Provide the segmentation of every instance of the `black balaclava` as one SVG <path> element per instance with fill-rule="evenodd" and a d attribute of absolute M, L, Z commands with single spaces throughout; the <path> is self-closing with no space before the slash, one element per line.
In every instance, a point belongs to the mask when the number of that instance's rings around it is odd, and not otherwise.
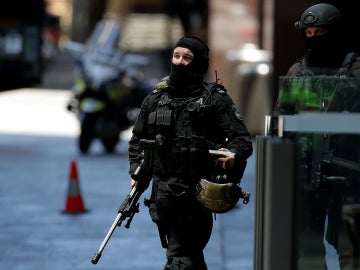
<path fill-rule="evenodd" d="M 209 49 L 205 43 L 199 38 L 194 36 L 185 36 L 178 41 L 173 48 L 182 47 L 187 48 L 193 52 L 194 56 L 192 61 L 187 65 L 175 65 L 171 62 L 171 73 L 169 77 L 169 86 L 185 94 L 197 93 L 200 89 L 203 81 L 204 76 L 207 71 L 209 64 Z"/>
<path fill-rule="evenodd" d="M 325 26 L 324 27 L 328 32 L 324 34 L 310 37 L 306 37 L 307 44 L 310 49 L 307 58 L 309 68 L 310 67 L 318 67 L 322 69 L 336 70 L 340 67 L 344 59 L 346 52 L 345 43 L 340 32 L 339 28 Z"/>

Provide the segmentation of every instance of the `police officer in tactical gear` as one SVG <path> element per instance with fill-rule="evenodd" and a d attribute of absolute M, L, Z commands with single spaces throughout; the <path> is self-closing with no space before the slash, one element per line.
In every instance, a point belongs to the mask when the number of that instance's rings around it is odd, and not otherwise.
<path fill-rule="evenodd" d="M 349 158 L 348 154 L 358 150 L 354 149 L 354 145 L 359 145 L 358 139 L 347 136 L 322 134 L 297 134 L 297 138 L 301 145 L 304 178 L 301 181 L 300 193 L 301 198 L 299 209 L 299 258 L 304 261 L 309 255 L 313 258 L 319 254 L 325 259 L 325 247 L 323 242 L 324 232 L 326 241 L 338 252 L 339 244 L 339 234 L 342 221 L 341 209 L 346 191 L 345 181 L 332 181 L 323 179 L 340 179 L 344 175 L 349 178 L 349 170 L 332 165 L 324 165 L 321 158 L 316 162 L 315 157 L 322 157 L 323 151 L 321 144 L 315 143 L 321 141 L 329 147 L 327 151 L 345 159 Z M 291 66 L 286 75 L 291 80 L 314 80 L 341 78 L 341 84 L 346 86 L 346 77 L 360 77 L 360 60 L 357 54 L 348 50 L 347 38 L 343 34 L 343 19 L 341 14 L 335 6 L 329 4 L 321 3 L 309 7 L 302 14 L 300 18 L 295 24 L 296 29 L 300 30 L 309 48 L 302 59 Z M 350 102 L 343 102 L 348 96 L 340 94 L 342 89 L 339 90 L 327 89 L 327 91 L 333 91 L 332 102 L 325 106 L 323 102 L 306 106 L 310 92 L 297 92 L 295 98 L 295 91 L 293 98 L 296 102 L 286 105 L 280 94 L 274 111 L 274 116 L 290 114 L 296 114 L 300 111 L 318 110 L 323 112 L 340 111 L 360 112 L 359 106 L 352 106 Z M 355 99 L 360 97 L 358 88 L 351 92 L 347 89 Z M 323 260 L 318 267 L 329 267 Z M 309 184 L 305 178 L 316 179 Z M 287 134 L 286 136 L 293 138 L 294 134 Z M 325 230 L 325 220 L 327 220 L 327 225 Z M 355 105 L 359 101 L 353 100 Z M 357 140 L 356 144 L 352 139 Z M 307 89 L 312 91 L 317 89 Z M 322 171 L 317 171 L 319 167 Z"/>
<path fill-rule="evenodd" d="M 344 27 L 342 15 L 336 7 L 329 4 L 321 3 L 312 6 L 306 9 L 301 16 L 299 21 L 295 22 L 295 27 L 301 31 L 309 48 L 302 60 L 294 64 L 288 71 L 288 76 L 295 75 L 327 75 L 355 77 L 360 75 L 360 66 L 358 59 L 358 55 L 348 50 L 347 37 L 343 35 L 344 31 Z"/>
<path fill-rule="evenodd" d="M 166 77 L 158 83 L 155 89 L 143 102 L 140 113 L 134 126 L 132 137 L 129 143 L 130 175 L 142 159 L 144 150 L 141 146 L 141 141 L 150 141 L 155 143 L 152 152 L 151 170 L 153 177 L 151 196 L 147 203 L 152 220 L 158 225 L 162 246 L 167 249 L 166 255 L 167 259 L 164 269 L 190 269 L 203 270 L 207 269 L 204 258 L 203 251 L 211 235 L 212 227 L 212 214 L 196 199 L 198 186 L 201 179 L 215 179 L 220 174 L 226 173 L 230 176 L 226 179 L 238 185 L 246 165 L 246 160 L 252 153 L 252 139 L 238 110 L 222 85 L 215 83 L 208 83 L 203 80 L 208 69 L 209 61 L 209 50 L 206 44 L 200 39 L 194 36 L 185 36 L 178 41 L 173 50 L 170 76 Z M 230 151 L 236 155 L 225 157 L 214 157 L 208 152 L 212 149 Z M 134 185 L 133 179 L 130 185 Z"/>

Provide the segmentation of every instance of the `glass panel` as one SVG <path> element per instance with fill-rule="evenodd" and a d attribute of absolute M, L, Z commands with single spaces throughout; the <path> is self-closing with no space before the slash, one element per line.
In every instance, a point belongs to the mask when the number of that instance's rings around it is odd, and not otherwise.
<path fill-rule="evenodd" d="M 322 77 L 292 77 L 284 76 L 279 78 L 279 92 L 280 114 L 294 114 L 303 111 L 341 112 L 343 111 L 356 112 L 360 111 L 360 78 L 345 78 L 321 76 Z"/>
<path fill-rule="evenodd" d="M 298 140 L 300 151 L 300 161 L 297 190 L 297 220 L 295 225 L 297 228 L 297 249 L 298 255 L 297 259 L 298 269 L 359 269 L 360 243 L 360 134 L 295 133 L 286 133 L 285 136 Z M 303 111 L 332 112 L 360 112 L 360 80 L 355 78 L 313 77 L 280 77 L 279 101 L 280 105 L 279 110 L 280 114 L 296 114 Z"/>

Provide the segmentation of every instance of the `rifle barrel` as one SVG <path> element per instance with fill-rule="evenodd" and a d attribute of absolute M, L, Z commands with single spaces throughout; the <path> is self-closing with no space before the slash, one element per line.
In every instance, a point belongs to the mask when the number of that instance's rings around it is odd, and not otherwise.
<path fill-rule="evenodd" d="M 101 256 L 102 252 L 107 244 L 112 235 L 119 223 L 122 217 L 122 213 L 120 212 L 115 219 L 107 234 L 104 239 L 100 246 L 99 250 L 95 253 L 91 261 L 93 264 L 97 264 Z"/>

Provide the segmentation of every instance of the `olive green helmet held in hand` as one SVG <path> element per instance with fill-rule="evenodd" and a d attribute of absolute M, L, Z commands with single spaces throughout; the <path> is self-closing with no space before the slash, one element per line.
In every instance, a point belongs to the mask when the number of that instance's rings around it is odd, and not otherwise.
<path fill-rule="evenodd" d="M 230 211 L 236 205 L 240 198 L 242 198 L 245 205 L 249 202 L 250 194 L 249 192 L 245 192 L 239 187 L 247 162 L 239 158 L 239 156 L 230 151 L 209 150 L 209 153 L 213 155 L 214 169 L 210 174 L 208 179 L 202 178 L 198 183 L 196 187 L 196 198 L 209 212 L 216 213 L 224 213 Z M 218 156 L 235 156 L 235 164 L 232 169 L 226 170 L 222 168 L 222 162 L 218 161 Z"/>
<path fill-rule="evenodd" d="M 243 203 L 246 204 L 249 202 L 250 193 L 242 191 L 242 190 L 237 184 L 233 183 L 217 183 L 209 181 L 205 179 L 201 179 L 197 186 L 197 194 L 196 199 L 209 211 L 215 213 L 224 213 L 229 211 L 236 205 L 240 198 L 243 198 Z"/>

